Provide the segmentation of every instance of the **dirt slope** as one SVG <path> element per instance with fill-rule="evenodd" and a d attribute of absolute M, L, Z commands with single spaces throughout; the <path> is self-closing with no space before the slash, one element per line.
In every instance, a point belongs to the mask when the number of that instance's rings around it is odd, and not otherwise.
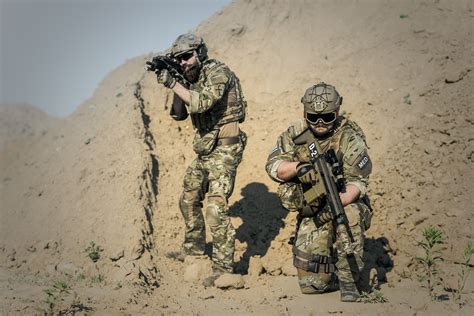
<path fill-rule="evenodd" d="M 0 148 L 3 149 L 10 143 L 21 141 L 23 139 L 29 139 L 42 134 L 46 133 L 48 129 L 56 122 L 56 119 L 50 117 L 40 109 L 27 104 L 9 104 L 0 106 Z"/>
<path fill-rule="evenodd" d="M 165 253 L 179 249 L 184 228 L 177 202 L 185 169 L 194 157 L 191 146 L 193 132 L 189 121 L 176 123 L 168 115 L 171 95 L 143 70 L 143 64 L 151 55 L 134 58 L 107 76 L 91 99 L 87 101 L 71 116 L 53 124 L 45 132 L 11 144 L 1 152 L 0 302 L 6 311 L 32 313 L 46 299 L 43 290 L 58 280 L 66 280 L 78 297 L 69 294 L 55 309 L 91 310 L 99 313 L 258 314 L 383 313 L 394 314 L 470 314 L 473 310 L 473 278 L 468 280 L 461 310 L 449 292 L 455 288 L 463 250 L 468 240 L 472 240 L 473 121 L 474 16 L 472 1 L 352 1 L 235 1 L 195 29 L 207 41 L 211 56 L 225 61 L 239 76 L 249 105 L 249 116 L 243 127 L 250 138 L 239 172 L 229 211 L 237 233 L 237 270 L 244 275 L 245 289 L 238 290 L 204 289 L 199 282 L 187 282 L 190 262 L 183 263 L 166 257 Z M 367 239 L 367 263 L 378 271 L 383 293 L 390 303 L 373 305 L 338 303 L 338 292 L 310 297 L 299 294 L 287 240 L 294 227 L 294 216 L 280 207 L 275 192 L 276 186 L 263 171 L 266 156 L 277 136 L 303 113 L 299 101 L 307 87 L 322 80 L 334 84 L 344 97 L 343 109 L 365 129 L 374 163 L 374 172 L 370 182 L 371 197 L 376 212 Z M 448 301 L 432 302 L 417 280 L 421 268 L 414 258 L 420 254 L 421 229 L 433 224 L 445 233 L 447 243 L 443 246 L 442 285 L 436 287 L 436 293 Z M 104 249 L 98 262 L 94 264 L 83 251 L 92 240 Z M 257 269 L 260 261 L 265 272 L 259 276 L 249 274 Z"/>

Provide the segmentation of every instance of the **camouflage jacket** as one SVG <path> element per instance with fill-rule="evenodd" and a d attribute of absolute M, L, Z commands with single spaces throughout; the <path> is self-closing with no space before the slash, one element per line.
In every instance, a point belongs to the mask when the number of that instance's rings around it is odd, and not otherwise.
<path fill-rule="evenodd" d="M 361 192 L 361 197 L 367 194 L 367 190 L 368 178 L 371 172 L 372 167 L 363 132 L 357 124 L 348 120 L 341 116 L 337 119 L 335 129 L 330 136 L 318 141 L 324 152 L 331 148 L 335 151 L 340 164 L 343 166 L 343 175 L 346 185 L 351 184 L 359 188 Z M 278 178 L 277 171 L 282 161 L 290 161 L 294 162 L 298 161 L 309 162 L 309 157 L 308 148 L 304 145 L 296 145 L 292 140 L 307 128 L 306 120 L 302 119 L 292 125 L 278 137 L 277 141 L 270 153 L 266 165 L 266 171 L 272 179 L 281 183 L 278 193 L 284 206 L 289 209 L 297 209 L 302 202 L 302 197 L 299 193 L 301 189 L 297 181 L 291 181 L 285 182 Z M 289 199 L 292 201 L 284 201 L 284 199 Z"/>
<path fill-rule="evenodd" d="M 225 64 L 213 59 L 211 59 L 204 62 L 197 82 L 191 85 L 190 90 L 190 101 L 186 108 L 190 114 L 193 122 L 193 126 L 201 133 L 214 129 L 227 123 L 236 121 L 243 122 L 245 117 L 246 103 L 241 88 L 239 80 L 237 77 Z"/>

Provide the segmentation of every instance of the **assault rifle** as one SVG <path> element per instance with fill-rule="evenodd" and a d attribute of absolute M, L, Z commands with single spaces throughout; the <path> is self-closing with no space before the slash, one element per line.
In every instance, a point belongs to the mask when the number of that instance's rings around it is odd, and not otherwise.
<path fill-rule="evenodd" d="M 146 62 L 147 66 L 146 70 L 156 72 L 154 73 L 158 73 L 165 68 L 176 80 L 188 88 L 190 84 L 189 81 L 185 79 L 182 73 L 182 68 L 178 61 L 169 54 L 164 55 L 159 55 L 155 57 L 150 61 Z"/>
<path fill-rule="evenodd" d="M 353 255 L 352 244 L 354 239 L 338 192 L 345 190 L 340 167 L 333 151 L 331 151 L 325 154 L 309 128 L 294 139 L 294 143 L 298 145 L 306 144 L 310 155 L 310 162 L 318 174 L 317 179 L 312 185 L 321 193 L 319 197 L 325 199 L 327 204 L 338 236 L 348 257 Z"/>

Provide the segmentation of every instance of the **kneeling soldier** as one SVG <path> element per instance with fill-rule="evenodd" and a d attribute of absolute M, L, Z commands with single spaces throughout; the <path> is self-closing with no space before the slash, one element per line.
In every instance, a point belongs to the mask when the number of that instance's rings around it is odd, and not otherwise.
<path fill-rule="evenodd" d="M 333 86 L 322 82 L 307 89 L 301 101 L 304 106 L 304 118 L 291 125 L 287 130 L 280 135 L 268 158 L 265 170 L 273 180 L 280 182 L 278 193 L 283 206 L 292 211 L 298 211 L 298 223 L 293 242 L 294 265 L 297 269 L 300 288 L 303 294 L 313 294 L 322 293 L 337 289 L 339 284 L 342 301 L 358 301 L 359 292 L 356 286 L 363 266 L 363 254 L 364 232 L 369 228 L 372 213 L 367 196 L 368 177 L 372 169 L 364 134 L 358 125 L 339 114 L 342 98 Z"/>

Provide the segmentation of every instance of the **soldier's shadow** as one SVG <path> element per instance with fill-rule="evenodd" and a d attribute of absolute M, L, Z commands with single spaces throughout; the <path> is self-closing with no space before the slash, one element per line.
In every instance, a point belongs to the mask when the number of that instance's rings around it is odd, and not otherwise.
<path fill-rule="evenodd" d="M 366 239 L 364 245 L 364 253 L 363 257 L 364 263 L 364 268 L 361 274 L 360 286 L 363 291 L 369 291 L 374 288 L 378 290 L 380 285 L 387 282 L 386 274 L 392 270 L 394 263 L 389 253 L 390 246 L 389 241 L 386 237 L 372 237 Z"/>
<path fill-rule="evenodd" d="M 248 270 L 250 257 L 257 255 L 264 256 L 267 252 L 271 243 L 279 233 L 280 229 L 284 227 L 284 219 L 288 213 L 281 205 L 278 196 L 274 193 L 269 192 L 267 186 L 261 183 L 254 182 L 249 184 L 243 188 L 241 192 L 242 198 L 231 206 L 228 213 L 232 217 L 241 217 L 242 223 L 236 230 L 236 239 L 242 243 L 246 243 L 247 247 L 240 260 L 236 265 L 236 272 L 246 274 Z"/>

